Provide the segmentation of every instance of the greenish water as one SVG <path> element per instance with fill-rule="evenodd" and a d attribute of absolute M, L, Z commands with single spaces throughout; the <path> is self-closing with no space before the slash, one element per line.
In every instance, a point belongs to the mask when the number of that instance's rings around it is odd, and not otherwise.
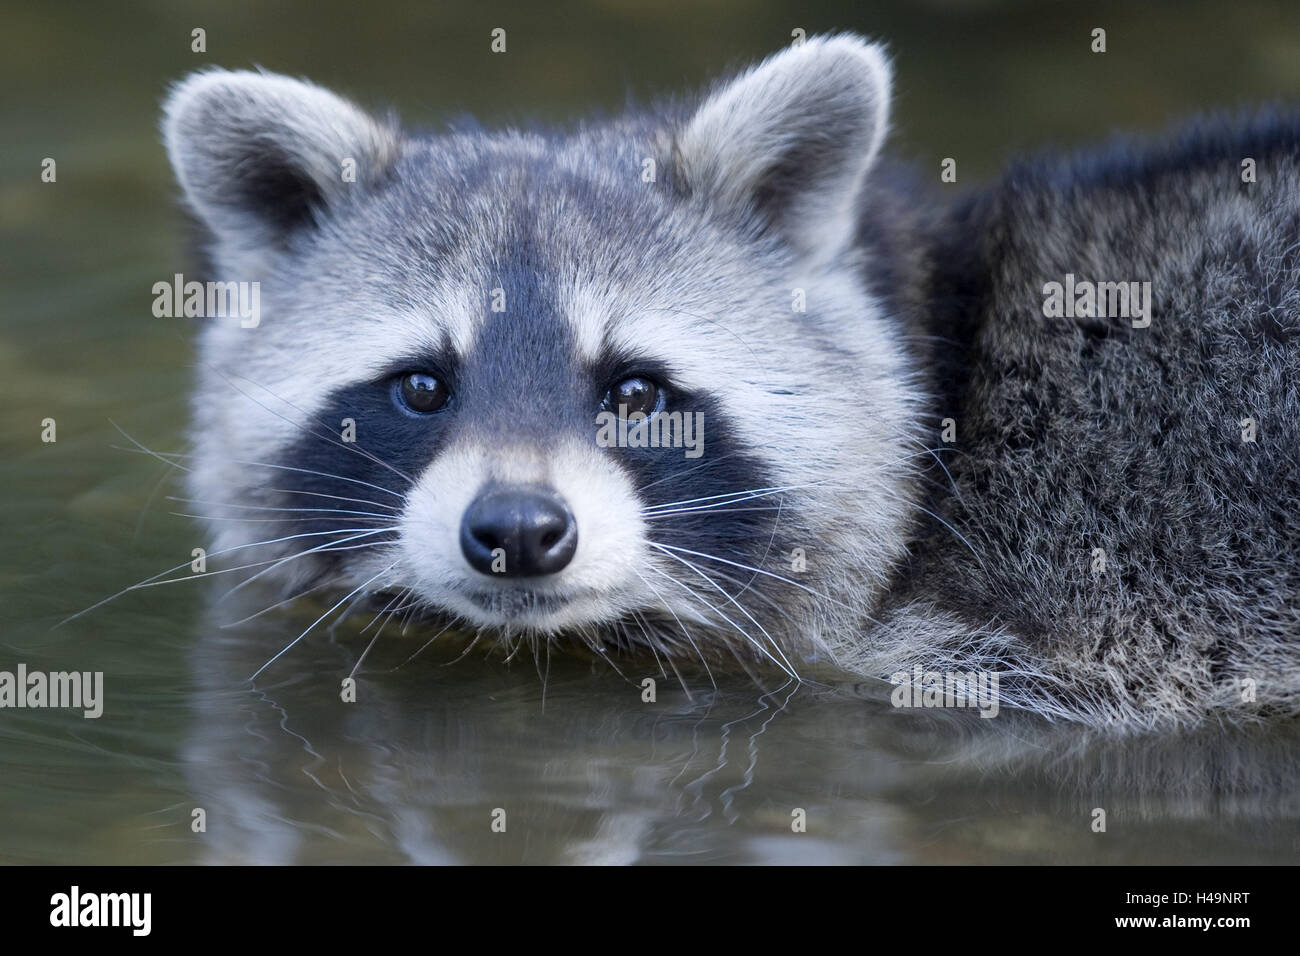
<path fill-rule="evenodd" d="M 110 418 L 152 448 L 182 451 L 191 348 L 179 323 L 150 316 L 151 284 L 187 267 L 186 238 L 156 130 L 157 104 L 169 81 L 200 65 L 261 66 L 313 78 L 429 126 L 468 110 L 493 123 L 620 109 L 627 96 L 684 90 L 787 41 L 791 29 L 851 28 L 889 40 L 896 54 L 898 147 L 929 169 L 954 155 L 964 182 L 986 175 L 1021 147 L 1090 141 L 1114 127 L 1146 129 L 1200 108 L 1300 97 L 1300 15 L 1288 3 L 1093 5 L 1083 14 L 1065 5 L 996 2 L 889 5 L 605 1 L 554 5 L 283 3 L 0 4 L 3 140 L 0 144 L 0 438 L 3 442 L 0 669 L 104 671 L 107 705 L 97 721 L 59 710 L 0 710 L 0 860 L 8 862 L 375 861 L 1294 862 L 1297 852 L 1300 737 L 1295 728 L 1118 744 L 1014 720 L 892 711 L 871 686 L 783 687 L 693 678 L 694 699 L 660 676 L 657 702 L 642 703 L 639 680 L 658 675 L 651 663 L 557 658 L 545 668 L 438 648 L 402 665 L 424 639 L 393 632 L 365 663 L 355 705 L 339 702 L 338 687 L 368 639 L 357 634 L 369 615 L 303 642 L 252 689 L 241 679 L 303 629 L 305 610 L 222 630 L 240 614 L 190 582 L 140 590 L 54 631 L 52 624 L 188 556 L 200 534 L 166 498 L 176 488 L 158 461 L 127 451 Z M 510 53 L 488 57 L 488 30 L 507 27 Z M 1110 53 L 1087 53 L 1088 30 L 1106 26 Z M 190 53 L 190 29 L 208 30 L 208 54 Z M 57 159 L 57 183 L 39 181 L 43 158 Z M 1108 832 L 1091 832 L 1094 807 L 1108 810 Z M 57 442 L 41 442 L 42 419 L 57 420 Z M 206 810 L 207 832 L 191 832 L 193 809 Z M 806 811 L 807 833 L 791 832 L 793 810 Z M 506 833 L 490 830 L 496 808 L 506 810 Z"/>

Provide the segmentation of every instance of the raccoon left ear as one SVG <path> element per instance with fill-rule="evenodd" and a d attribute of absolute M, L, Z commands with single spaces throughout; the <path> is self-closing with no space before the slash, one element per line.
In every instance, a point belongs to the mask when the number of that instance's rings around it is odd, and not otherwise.
<path fill-rule="evenodd" d="M 700 193 L 742 226 L 759 231 L 775 226 L 800 253 L 814 257 L 830 256 L 850 243 L 856 224 L 856 200 L 867 171 L 881 147 L 887 130 L 891 71 L 881 48 L 849 34 L 812 38 L 776 54 L 711 94 L 676 138 L 677 165 L 691 192 Z"/>
<path fill-rule="evenodd" d="M 348 101 L 316 85 L 272 73 L 216 70 L 194 73 L 173 88 L 164 107 L 163 133 L 167 150 L 188 205 L 214 234 L 222 254 L 257 256 L 281 244 L 295 231 L 312 227 L 318 217 L 347 202 L 353 192 L 380 178 L 397 153 L 398 135 L 393 122 L 375 119 Z"/>

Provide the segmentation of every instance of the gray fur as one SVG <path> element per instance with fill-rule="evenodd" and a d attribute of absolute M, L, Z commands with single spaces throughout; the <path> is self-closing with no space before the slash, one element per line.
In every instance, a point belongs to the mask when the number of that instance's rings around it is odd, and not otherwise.
<path fill-rule="evenodd" d="M 1300 116 L 1269 115 L 1210 120 L 1153 142 L 1118 141 L 1081 156 L 1024 161 L 942 222 L 920 327 L 943 340 L 926 364 L 942 372 L 935 413 L 957 420 L 956 452 L 945 459 L 955 483 L 929 505 L 954 530 L 928 521 L 883 611 L 885 636 L 861 645 L 856 666 L 877 671 L 904 658 L 943 670 L 990 665 L 1021 675 L 1002 684 L 1003 697 L 1045 713 L 1123 727 L 1165 726 L 1205 719 L 1295 714 L 1300 705 L 1300 202 Z M 1149 329 L 1122 319 L 1045 318 L 1043 285 L 1067 274 L 1106 280 L 1152 281 L 1154 309 Z M 1256 160 L 1258 182 L 1242 183 L 1242 159 Z M 1256 442 L 1243 442 L 1241 418 L 1258 423 Z M 1106 571 L 1092 571 L 1097 547 L 1106 552 Z M 1256 683 L 1257 702 L 1242 701 L 1248 679 Z"/>
<path fill-rule="evenodd" d="M 1132 729 L 1300 709 L 1297 535 L 1296 254 L 1300 196 L 1295 151 L 1259 154 L 1260 182 L 1243 190 L 1232 143 L 1202 138 L 1157 156 L 1033 164 L 950 211 L 923 200 L 876 154 L 886 133 L 889 73 L 879 49 L 851 36 L 810 39 L 716 89 L 693 108 L 644 112 L 566 133 L 470 132 L 415 137 L 311 85 L 270 75 L 203 73 L 180 84 L 166 104 L 166 143 L 189 205 L 212 233 L 212 278 L 262 281 L 263 322 L 254 330 L 212 323 L 203 331 L 192 491 L 214 505 L 215 547 L 289 556 L 301 542 L 265 549 L 231 509 L 288 505 L 264 467 L 306 452 L 334 454 L 345 469 L 381 428 L 368 423 L 355 449 L 333 440 L 338 395 L 360 403 L 391 362 L 413 354 L 453 354 L 463 371 L 465 402 L 430 457 L 383 475 L 401 509 L 397 533 L 372 547 L 285 562 L 285 593 L 313 584 L 415 595 L 425 609 L 505 639 L 646 645 L 673 659 L 764 661 L 800 673 L 822 660 L 881 678 L 911 667 L 1000 670 L 1004 702 L 1055 716 Z M 752 499 L 712 510 L 710 557 L 656 547 L 666 486 L 593 445 L 581 429 L 591 367 L 617 350 L 662 364 L 735 446 L 696 478 L 761 473 Z M 561 613 L 485 614 L 464 597 L 470 578 L 452 536 L 460 514 L 485 480 L 549 483 L 570 501 L 581 531 L 574 565 L 508 607 L 568 601 Z M 1067 273 L 1098 280 L 1150 279 L 1157 295 L 1150 329 L 1043 318 L 1042 285 Z M 488 312 L 489 291 L 504 284 L 528 306 L 507 321 Z M 1259 421 L 1258 444 L 1233 443 L 1239 417 Z M 1239 678 L 1258 680 L 1259 704 L 1242 704 Z M 939 421 L 957 420 L 957 445 L 940 447 Z M 739 514 L 743 504 L 772 509 L 760 527 Z M 356 158 L 359 182 L 341 183 L 336 166 Z M 1105 548 L 1110 570 L 1091 576 L 1092 548 Z M 794 290 L 804 290 L 807 312 L 791 310 Z M 642 181 L 646 158 L 655 159 L 656 181 Z"/>

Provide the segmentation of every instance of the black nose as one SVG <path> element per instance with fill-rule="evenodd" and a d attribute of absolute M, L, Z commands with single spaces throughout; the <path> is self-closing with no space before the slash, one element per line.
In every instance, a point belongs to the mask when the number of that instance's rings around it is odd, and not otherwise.
<path fill-rule="evenodd" d="M 575 519 L 565 503 L 558 495 L 545 489 L 522 487 L 495 487 L 481 494 L 467 509 L 461 522 L 460 541 L 463 554 L 471 566 L 482 573 L 506 577 L 530 577 L 556 573 L 569 564 L 576 550 L 577 528 Z"/>

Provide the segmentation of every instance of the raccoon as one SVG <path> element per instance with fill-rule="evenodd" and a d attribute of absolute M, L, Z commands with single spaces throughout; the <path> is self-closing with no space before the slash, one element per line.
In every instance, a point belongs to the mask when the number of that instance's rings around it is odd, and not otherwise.
<path fill-rule="evenodd" d="M 268 73 L 205 71 L 181 81 L 165 103 L 163 137 L 186 204 L 204 229 L 214 279 L 259 283 L 263 317 L 253 328 L 207 319 L 200 333 L 189 491 L 209 515 L 213 552 L 249 563 L 284 596 L 328 591 L 331 611 L 368 597 L 513 648 L 585 645 L 597 652 L 643 650 L 666 662 L 803 676 L 828 665 L 887 680 L 916 667 L 999 672 L 1004 703 L 1050 716 L 1127 729 L 1295 711 L 1300 701 L 1298 634 L 1296 316 L 1297 124 L 1218 128 L 1164 148 L 1022 164 L 971 198 L 938 202 L 881 152 L 889 125 L 891 68 L 881 46 L 844 34 L 808 38 L 698 97 L 564 130 L 410 132 L 310 83 Z M 1152 282 L 1151 324 L 1043 316 L 1043 286 L 1067 276 Z M 1259 182 L 1240 183 L 1242 157 L 1258 162 Z M 1251 443 L 1237 433 L 1246 416 L 1259 426 Z"/>

